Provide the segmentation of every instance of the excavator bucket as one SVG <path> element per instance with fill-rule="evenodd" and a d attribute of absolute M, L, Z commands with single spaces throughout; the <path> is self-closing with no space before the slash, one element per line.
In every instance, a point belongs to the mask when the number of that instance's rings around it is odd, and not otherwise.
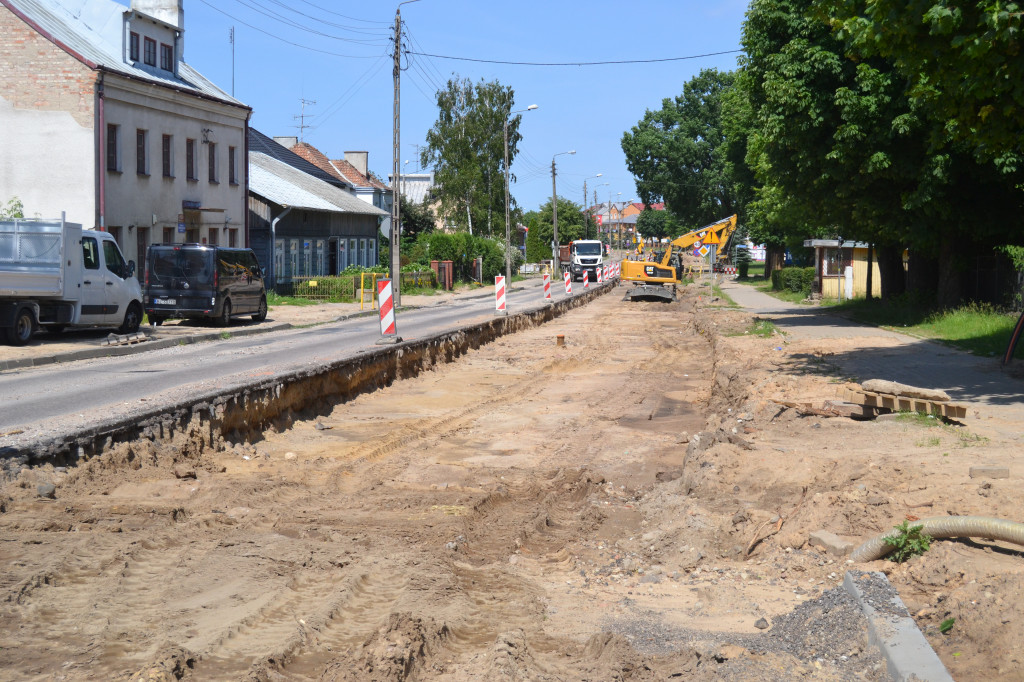
<path fill-rule="evenodd" d="M 623 299 L 625 301 L 650 301 L 670 303 L 676 300 L 675 291 L 675 287 L 664 286 L 659 284 L 638 284 L 628 289 Z"/>

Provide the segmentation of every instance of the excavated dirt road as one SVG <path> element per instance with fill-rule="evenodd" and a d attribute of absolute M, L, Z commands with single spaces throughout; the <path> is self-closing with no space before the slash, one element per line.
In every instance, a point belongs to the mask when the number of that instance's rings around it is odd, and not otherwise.
<path fill-rule="evenodd" d="M 539 328 L 502 338 L 447 365 L 338 406 L 328 415 L 296 415 L 292 428 L 251 443 L 231 443 L 200 429 L 169 442 L 127 442 L 72 469 L 25 468 L 0 488 L 0 680 L 702 680 L 885 680 L 884 665 L 867 645 L 863 620 L 839 585 L 846 562 L 807 546 L 807 532 L 821 528 L 864 538 L 901 520 L 907 498 L 928 502 L 909 465 L 965 441 L 966 435 L 900 422 L 874 423 L 802 418 L 771 400 L 834 394 L 836 379 L 826 366 L 767 360 L 780 341 L 741 335 L 751 321 L 742 313 L 698 308 L 695 293 L 674 304 L 624 303 L 613 293 Z M 1021 587 L 1020 553 L 988 543 L 952 544 L 896 570 L 876 561 L 908 596 L 947 666 L 964 679 L 1019 676 L 1021 625 L 1009 616 Z M 1022 493 L 1000 483 L 959 495 L 964 514 L 993 499 L 1020 505 Z M 947 636 L 936 628 L 955 602 L 958 626 Z M 928 480 L 959 491 L 963 484 L 940 471 Z M 1006 443 L 969 443 L 998 458 Z M 991 612 L 965 603 L 976 597 L 993 603 Z M 984 614 L 999 614 L 1001 632 Z M 878 443 L 893 442 L 881 457 Z"/>

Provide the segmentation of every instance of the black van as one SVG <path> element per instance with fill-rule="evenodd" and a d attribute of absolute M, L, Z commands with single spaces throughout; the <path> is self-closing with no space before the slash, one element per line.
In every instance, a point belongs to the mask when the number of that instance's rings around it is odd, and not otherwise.
<path fill-rule="evenodd" d="M 263 274 L 254 252 L 250 249 L 228 248 L 195 244 L 155 244 L 147 248 L 143 302 L 150 324 L 160 325 L 167 318 L 211 318 L 219 326 L 228 326 L 231 317 L 249 314 L 255 322 L 265 320 L 267 313 L 267 302 Z"/>

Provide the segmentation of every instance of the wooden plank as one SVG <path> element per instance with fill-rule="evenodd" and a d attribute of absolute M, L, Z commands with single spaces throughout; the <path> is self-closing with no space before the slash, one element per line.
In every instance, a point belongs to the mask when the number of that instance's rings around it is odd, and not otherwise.
<path fill-rule="evenodd" d="M 936 415 L 952 419 L 963 419 L 967 413 L 967 406 L 962 404 L 883 394 L 849 388 L 844 386 L 838 389 L 838 398 L 845 402 L 865 406 L 866 408 L 885 409 L 892 411 L 902 411 Z"/>

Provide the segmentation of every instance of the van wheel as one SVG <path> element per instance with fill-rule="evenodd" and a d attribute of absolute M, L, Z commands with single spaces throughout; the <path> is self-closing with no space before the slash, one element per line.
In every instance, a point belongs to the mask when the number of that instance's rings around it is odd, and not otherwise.
<path fill-rule="evenodd" d="M 31 338 L 34 330 L 35 322 L 33 313 L 31 309 L 26 307 L 19 310 L 14 319 L 14 323 L 12 327 L 6 330 L 6 339 L 9 344 L 15 346 L 25 346 Z"/>
<path fill-rule="evenodd" d="M 256 313 L 252 315 L 252 320 L 257 322 L 261 322 L 266 319 L 268 310 L 266 296 L 261 296 L 259 307 Z"/>
<path fill-rule="evenodd" d="M 123 323 L 118 329 L 119 333 L 124 334 L 131 334 L 137 332 L 140 326 L 143 314 L 142 309 L 138 302 L 133 301 L 128 307 Z"/>
<path fill-rule="evenodd" d="M 224 301 L 221 314 L 216 320 L 216 325 L 220 327 L 226 327 L 230 325 L 231 311 L 232 311 L 230 299 Z"/>

